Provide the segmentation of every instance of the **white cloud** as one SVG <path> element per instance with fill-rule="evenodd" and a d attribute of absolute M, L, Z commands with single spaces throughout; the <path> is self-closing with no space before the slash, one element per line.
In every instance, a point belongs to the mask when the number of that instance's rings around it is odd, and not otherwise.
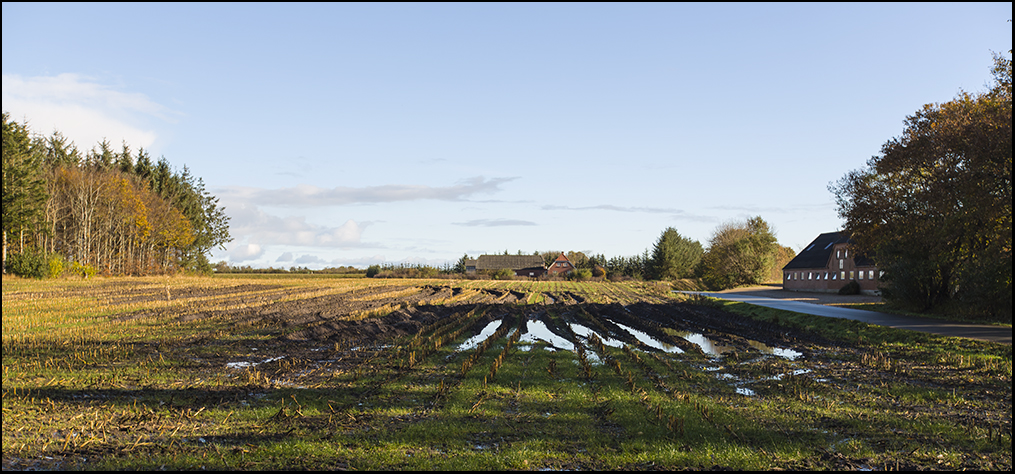
<path fill-rule="evenodd" d="M 34 132 L 46 135 L 59 131 L 75 143 L 80 151 L 88 151 L 105 138 L 116 148 L 125 140 L 132 148 L 144 147 L 149 149 L 158 137 L 156 131 L 136 126 L 151 116 L 169 122 L 179 114 L 153 101 L 143 94 L 118 91 L 109 86 L 98 83 L 90 78 L 74 74 L 66 73 L 55 76 L 24 77 L 8 74 L 2 74 L 2 96 L 3 110 L 9 112 L 11 120 L 20 121 L 27 120 L 30 128 Z"/>
<path fill-rule="evenodd" d="M 230 249 L 228 254 L 230 262 L 241 262 L 249 260 L 255 260 L 262 256 L 264 252 L 260 245 L 251 243 L 246 244 L 240 244 Z"/>
<path fill-rule="evenodd" d="M 255 206 L 239 202 L 231 201 L 225 204 L 226 211 L 230 218 L 230 233 L 235 236 L 240 236 L 250 242 L 256 242 L 262 245 L 294 245 L 312 247 L 337 247 L 344 248 L 366 246 L 361 243 L 362 232 L 370 223 L 359 223 L 351 219 L 336 227 L 324 227 L 307 222 L 305 216 L 281 217 L 269 214 Z"/>
<path fill-rule="evenodd" d="M 284 252 L 283 254 L 279 256 L 276 260 L 276 262 L 289 262 L 293 261 L 293 256 L 292 252 Z"/>
<path fill-rule="evenodd" d="M 297 258 L 295 261 L 296 264 L 309 264 L 324 263 L 326 261 L 315 255 L 306 254 Z"/>

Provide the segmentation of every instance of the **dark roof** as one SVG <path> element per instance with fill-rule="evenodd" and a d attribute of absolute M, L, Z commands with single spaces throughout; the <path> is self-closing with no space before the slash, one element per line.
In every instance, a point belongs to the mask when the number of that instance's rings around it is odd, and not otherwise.
<path fill-rule="evenodd" d="M 851 239 L 841 232 L 830 232 L 821 234 L 783 267 L 784 270 L 795 269 L 825 268 L 828 264 L 833 247 L 837 244 L 844 243 L 852 243 Z M 864 255 L 854 257 L 854 263 L 858 266 L 873 266 L 875 263 Z"/>
<path fill-rule="evenodd" d="M 476 270 L 496 270 L 505 268 L 515 270 L 530 268 L 544 268 L 544 262 L 541 256 L 535 255 L 482 255 L 477 258 L 475 266 Z"/>

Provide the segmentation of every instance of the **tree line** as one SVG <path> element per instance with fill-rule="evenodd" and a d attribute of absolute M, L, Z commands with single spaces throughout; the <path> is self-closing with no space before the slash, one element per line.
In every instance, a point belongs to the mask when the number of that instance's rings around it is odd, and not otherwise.
<path fill-rule="evenodd" d="M 933 311 L 1012 322 L 1012 59 L 995 54 L 992 72 L 994 83 L 988 91 L 972 94 L 961 91 L 955 99 L 941 104 L 928 104 L 905 120 L 903 134 L 884 143 L 880 154 L 872 157 L 862 169 L 852 171 L 828 188 L 835 196 L 839 214 L 859 251 L 869 254 L 883 272 L 883 296 L 894 306 L 913 311 Z"/>
<path fill-rule="evenodd" d="M 32 133 L 27 124 L 13 121 L 6 110 L 3 114 L 2 156 L 3 160 L 3 270 L 26 276 L 56 276 L 67 269 L 85 276 L 97 273 L 108 275 L 145 275 L 174 273 L 180 271 L 210 273 L 212 268 L 206 257 L 209 251 L 230 241 L 227 216 L 215 197 L 206 190 L 202 179 L 193 176 L 187 167 L 176 171 L 163 156 L 155 162 L 143 148 L 134 153 L 126 143 L 116 152 L 106 139 L 84 154 L 58 131 L 47 137 Z"/>
<path fill-rule="evenodd" d="M 537 251 L 530 254 L 540 256 L 548 267 L 562 252 L 577 269 L 568 276 L 573 279 L 595 278 L 653 280 L 697 279 L 708 288 L 717 290 L 781 280 L 781 268 L 795 256 L 795 250 L 778 244 L 773 229 L 759 216 L 747 219 L 722 223 L 715 229 L 705 248 L 700 242 L 683 236 L 672 226 L 664 230 L 651 248 L 638 255 L 607 257 L 602 254 L 588 255 L 580 251 Z M 445 273 L 466 273 L 465 262 L 470 259 L 466 253 L 450 270 L 445 268 L 424 274 Z M 520 249 L 515 255 L 526 255 Z M 511 255 L 506 249 L 503 255 Z"/>

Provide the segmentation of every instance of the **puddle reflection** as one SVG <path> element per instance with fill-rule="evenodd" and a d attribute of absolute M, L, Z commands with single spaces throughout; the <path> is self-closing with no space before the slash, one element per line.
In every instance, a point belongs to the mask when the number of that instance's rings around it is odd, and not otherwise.
<path fill-rule="evenodd" d="M 527 323 L 527 332 L 520 337 L 519 342 L 527 342 L 531 344 L 541 340 L 556 348 L 572 351 L 574 351 L 574 345 L 569 341 L 551 332 L 543 322 L 539 320 L 529 320 Z M 547 350 L 553 350 L 548 347 Z"/>
<path fill-rule="evenodd" d="M 459 345 L 456 351 L 467 351 L 475 348 L 487 338 L 495 332 L 501 323 L 501 320 L 494 320 L 487 324 L 480 333 L 468 339 Z"/>
<path fill-rule="evenodd" d="M 803 355 L 802 353 L 791 349 L 775 348 L 769 346 L 763 343 L 756 341 L 749 341 L 749 344 L 763 353 L 773 355 L 784 358 L 788 360 L 794 360 Z"/>
<path fill-rule="evenodd" d="M 236 369 L 240 369 L 252 367 L 256 366 L 260 364 L 272 362 L 285 358 L 285 356 L 278 356 L 280 357 L 269 358 L 264 360 L 260 362 L 231 362 L 226 364 L 226 368 Z"/>
<path fill-rule="evenodd" d="M 683 353 L 684 351 L 678 347 L 658 340 L 654 338 L 646 333 L 639 331 L 622 324 L 614 322 L 615 324 L 634 336 L 637 339 L 648 346 L 668 352 L 673 353 Z"/>
<path fill-rule="evenodd" d="M 571 322 L 570 326 L 575 334 L 583 337 L 587 339 L 593 334 L 596 334 L 605 345 L 617 348 L 623 348 L 624 344 L 622 341 L 612 339 L 603 335 L 592 329 L 582 325 Z"/>
<path fill-rule="evenodd" d="M 686 331 L 673 331 L 676 335 L 686 340 L 699 346 L 705 354 L 718 357 L 724 353 L 733 351 L 734 347 L 719 344 L 704 336 L 698 333 L 693 333 Z"/>

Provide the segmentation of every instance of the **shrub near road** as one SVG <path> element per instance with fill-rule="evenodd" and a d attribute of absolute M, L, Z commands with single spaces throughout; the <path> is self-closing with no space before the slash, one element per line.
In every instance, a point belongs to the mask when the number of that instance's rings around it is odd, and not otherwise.
<path fill-rule="evenodd" d="M 445 281 L 229 275 L 217 277 L 30 281 L 3 279 L 3 469 L 201 469 L 567 469 L 780 468 L 803 469 L 1011 469 L 1011 348 L 1006 346 L 874 328 L 851 321 L 828 321 L 813 330 L 782 312 L 726 312 L 713 302 L 679 300 L 662 287 L 646 283 Z"/>

